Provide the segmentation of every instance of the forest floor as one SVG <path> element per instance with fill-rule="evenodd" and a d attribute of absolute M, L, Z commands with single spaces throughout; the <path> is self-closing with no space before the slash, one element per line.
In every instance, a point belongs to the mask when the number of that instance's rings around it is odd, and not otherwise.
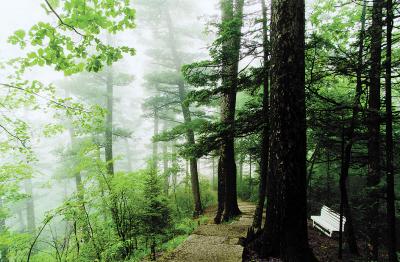
<path fill-rule="evenodd" d="M 240 245 L 240 238 L 246 237 L 248 228 L 252 225 L 255 204 L 248 202 L 239 202 L 239 207 L 243 214 L 239 218 L 228 223 L 223 223 L 218 225 L 213 222 L 213 218 L 216 212 L 216 207 L 211 207 L 206 210 L 204 216 L 209 218 L 207 222 L 201 225 L 179 246 L 175 250 L 162 254 L 156 261 L 168 262 L 180 262 L 184 261 L 191 262 L 200 262 L 204 261 L 213 262 L 237 262 L 242 261 L 243 246 Z M 338 242 L 337 238 L 329 238 L 316 229 L 312 228 L 312 224 L 310 221 L 309 226 L 309 242 L 312 249 L 318 260 L 326 262 L 335 261 L 365 261 L 365 257 L 362 256 L 357 258 L 350 256 L 345 250 L 343 256 L 343 260 L 337 259 L 338 246 Z M 281 260 L 272 258 L 263 260 L 253 257 L 250 261 L 261 261 L 276 262 Z"/>
<path fill-rule="evenodd" d="M 253 203 L 243 202 L 239 202 L 239 207 L 243 214 L 236 220 L 231 221 L 227 223 L 223 223 L 218 225 L 212 222 L 216 212 L 216 207 L 208 208 L 204 214 L 210 218 L 208 223 L 200 226 L 177 248 L 171 252 L 162 256 L 158 261 L 165 261 L 180 262 L 184 261 L 191 262 L 197 262 L 206 261 L 210 262 L 215 261 L 237 262 L 242 261 L 243 246 L 239 245 L 239 238 L 246 237 L 248 228 L 250 227 L 252 223 L 255 206 Z"/>

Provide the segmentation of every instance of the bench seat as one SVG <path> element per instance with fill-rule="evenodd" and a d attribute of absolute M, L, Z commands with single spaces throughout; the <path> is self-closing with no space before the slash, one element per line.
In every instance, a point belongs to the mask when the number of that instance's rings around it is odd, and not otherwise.
<path fill-rule="evenodd" d="M 333 233 L 335 232 L 339 232 L 340 228 L 340 215 L 331 209 L 324 205 L 321 209 L 321 215 L 319 216 L 311 216 L 311 220 L 313 221 L 313 227 L 316 227 L 326 235 L 330 237 L 332 237 Z M 344 225 L 346 221 L 346 217 L 343 217 L 342 230 L 344 229 Z"/>

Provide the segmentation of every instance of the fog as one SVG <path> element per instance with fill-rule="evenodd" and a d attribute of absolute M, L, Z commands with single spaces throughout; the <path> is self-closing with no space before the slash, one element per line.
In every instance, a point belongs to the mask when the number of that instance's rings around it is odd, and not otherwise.
<path fill-rule="evenodd" d="M 137 170 L 145 167 L 152 153 L 151 149 L 153 132 L 153 121 L 144 115 L 142 105 L 150 93 L 146 89 L 144 77 L 146 73 L 151 73 L 154 68 L 156 61 L 152 60 L 148 55 L 153 43 L 157 42 L 157 35 L 151 33 L 147 20 L 146 14 L 141 12 L 144 8 L 137 8 L 136 29 L 126 31 L 113 36 L 113 42 L 117 45 L 126 45 L 136 49 L 136 56 L 126 56 L 114 66 L 123 73 L 132 75 L 134 80 L 127 85 L 116 88 L 114 92 L 116 109 L 115 115 L 116 127 L 125 129 L 132 135 L 125 139 L 116 140 L 114 146 L 116 161 L 116 171 L 131 169 L 130 171 Z M 38 158 L 34 165 L 34 169 L 31 180 L 33 185 L 32 196 L 34 202 L 36 223 L 40 224 L 44 217 L 45 212 L 55 208 L 72 193 L 75 191 L 74 182 L 70 179 L 62 179 L 57 173 L 62 161 L 60 154 L 70 143 L 68 132 L 64 131 L 49 137 L 44 137 L 40 130 L 49 123 L 55 122 L 63 124 L 59 119 L 53 117 L 55 112 L 51 110 L 41 111 L 22 111 L 17 114 L 31 126 L 31 136 L 30 145 Z M 20 0 L 5 3 L 0 10 L 0 22 L 1 26 L 0 43 L 0 59 L 4 61 L 21 56 L 27 51 L 7 42 L 8 38 L 15 31 L 19 29 L 27 30 L 37 22 L 42 21 L 57 24 L 58 20 L 54 15 L 46 13 L 42 6 L 44 1 Z M 195 25 L 196 30 L 203 31 L 203 39 L 185 48 L 189 52 L 201 52 L 207 55 L 207 47 L 210 43 L 211 36 L 206 34 L 205 26 L 217 12 L 217 2 L 213 0 L 191 2 L 195 7 L 184 17 L 176 17 L 172 19 L 182 19 L 188 21 L 188 26 Z M 50 67 L 33 67 L 24 74 L 25 79 L 36 80 L 48 84 L 55 83 L 58 96 L 65 96 L 64 91 L 56 85 L 76 76 L 66 76 Z M 26 210 L 23 202 L 14 204 L 12 217 L 7 220 L 7 225 L 15 230 L 22 230 L 21 226 L 26 225 Z M 0 75 L 1 82 L 5 82 L 6 74 L 2 71 Z M 127 164 L 127 150 L 128 146 L 130 163 Z M 46 103 L 45 99 L 39 99 L 42 104 Z M 136 9 L 136 2 L 131 4 Z M 209 165 L 205 161 L 204 165 Z"/>

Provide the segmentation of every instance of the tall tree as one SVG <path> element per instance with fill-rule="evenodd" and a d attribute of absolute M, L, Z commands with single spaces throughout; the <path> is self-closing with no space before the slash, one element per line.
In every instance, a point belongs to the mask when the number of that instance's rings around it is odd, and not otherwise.
<path fill-rule="evenodd" d="M 264 124 L 262 132 L 261 150 L 260 163 L 260 175 L 259 190 L 258 201 L 254 216 L 253 227 L 260 228 L 262 223 L 262 219 L 263 209 L 265 201 L 267 186 L 268 163 L 269 147 L 269 80 L 270 76 L 269 71 L 269 50 L 268 27 L 267 8 L 265 0 L 261 0 L 262 14 L 263 19 L 262 23 L 263 33 L 263 47 L 264 55 L 263 59 L 264 69 L 265 70 L 263 80 L 263 118 Z"/>
<path fill-rule="evenodd" d="M 191 178 L 192 191 L 194 203 L 194 216 L 196 217 L 202 214 L 203 210 L 201 202 L 200 192 L 199 177 L 197 163 L 197 159 L 192 156 L 189 159 L 190 172 Z M 182 59 L 179 54 L 176 48 L 175 34 L 174 26 L 168 9 L 166 15 L 166 19 L 168 30 L 168 45 L 170 49 L 172 56 L 175 69 L 177 74 L 181 75 L 181 69 L 183 64 Z M 185 124 L 189 124 L 192 122 L 192 118 L 190 109 L 187 103 L 186 104 L 187 91 L 185 87 L 185 83 L 181 76 L 180 76 L 177 83 L 178 89 L 179 99 L 184 120 Z M 195 138 L 194 131 L 190 128 L 188 128 L 186 134 L 186 138 L 188 145 L 195 145 Z"/>
<path fill-rule="evenodd" d="M 194 39 L 198 40 L 198 33 L 195 29 L 190 32 L 186 31 L 187 24 L 193 22 L 186 19 L 191 16 L 184 16 L 176 20 L 177 15 L 187 14 L 192 11 L 193 7 L 192 3 L 186 3 L 174 1 L 148 0 L 142 2 L 146 9 L 146 14 L 147 24 L 151 25 L 154 34 L 160 41 L 156 42 L 152 41 L 153 51 L 148 53 L 157 66 L 153 68 L 148 81 L 157 84 L 162 102 L 163 111 L 158 112 L 160 117 L 170 120 L 172 118 L 164 116 L 167 109 L 172 111 L 175 116 L 178 112 L 182 114 L 183 118 L 184 131 L 180 132 L 179 136 L 184 136 L 187 147 L 194 147 L 196 143 L 196 139 L 192 125 L 194 114 L 187 100 L 190 87 L 187 82 L 183 79 L 181 70 L 183 65 L 191 60 L 193 55 L 187 52 L 187 48 L 182 43 L 184 39 L 186 44 Z M 198 159 L 193 154 L 188 157 L 190 177 L 194 207 L 193 215 L 197 216 L 203 213 L 203 209 L 201 201 L 200 190 L 198 166 Z M 155 22 L 151 17 L 157 16 L 161 19 Z M 184 21 L 186 23 L 185 28 L 181 25 Z M 181 121 L 173 120 L 175 124 Z M 172 139 L 164 139 L 169 140 L 177 139 L 177 136 Z"/>
<path fill-rule="evenodd" d="M 237 184 L 236 180 L 237 174 L 237 170 L 235 162 L 234 141 L 236 96 L 238 85 L 238 73 L 240 52 L 241 34 L 241 30 L 243 22 L 243 14 L 244 0 L 221 0 L 222 20 L 222 55 L 221 59 L 222 65 L 222 86 L 221 109 L 221 122 L 227 127 L 222 137 L 222 143 L 220 155 L 221 172 L 222 178 L 225 182 L 224 191 L 224 203 L 223 220 L 227 221 L 233 217 L 240 214 L 240 211 L 237 202 Z"/>
<path fill-rule="evenodd" d="M 262 256 L 274 255 L 278 256 L 284 261 L 316 261 L 308 243 L 306 188 L 306 123 L 305 100 L 305 5 L 304 0 L 272 0 L 271 31 L 271 79 L 270 122 L 271 126 L 268 189 L 268 200 L 266 214 L 266 222 L 263 233 Z"/>
<path fill-rule="evenodd" d="M 393 121 L 392 98 L 392 42 L 393 20 L 393 5 L 392 0 L 387 0 L 386 5 L 386 46 L 385 79 L 385 89 L 386 93 L 385 97 L 386 113 L 386 181 L 387 187 L 386 194 L 387 208 L 388 240 L 388 244 L 389 262 L 398 262 L 396 250 L 396 221 L 394 179 L 394 168 L 393 161 L 394 163 L 393 148 Z"/>
<path fill-rule="evenodd" d="M 107 169 L 107 174 L 111 176 L 115 175 L 114 174 L 113 143 L 113 112 L 114 86 L 113 73 L 111 68 L 106 68 L 106 110 L 107 108 L 105 127 L 105 157 Z"/>
<path fill-rule="evenodd" d="M 364 50 L 365 30 L 366 8 L 367 5 L 366 0 L 363 1 L 361 20 L 361 27 L 359 35 L 359 41 L 357 57 L 356 74 L 356 94 L 355 94 L 350 125 L 347 131 L 347 142 L 344 147 L 341 166 L 340 181 L 339 180 L 341 197 L 340 207 L 341 221 L 343 221 L 343 213 L 346 217 L 346 234 L 350 252 L 354 254 L 358 254 L 358 250 L 355 235 L 353 223 L 353 218 L 349 202 L 347 188 L 347 181 L 349 173 L 352 149 L 354 142 L 356 123 L 361 106 L 360 101 L 363 90 L 362 80 L 364 63 L 363 62 Z M 339 233 L 339 259 L 342 255 L 342 230 Z"/>
<path fill-rule="evenodd" d="M 367 179 L 368 199 L 368 209 L 367 213 L 369 218 L 368 226 L 367 224 L 369 241 L 371 246 L 370 254 L 370 259 L 378 260 L 379 234 L 378 224 L 379 222 L 379 186 L 381 175 L 380 158 L 381 160 L 380 137 L 380 119 L 381 63 L 381 53 L 383 21 L 382 16 L 384 1 L 382 0 L 376 0 L 373 2 L 372 15 L 372 24 L 370 29 L 371 41 L 371 46 L 370 51 L 371 55 L 370 60 L 370 81 L 368 103 L 367 123 L 368 129 L 368 175 Z"/>

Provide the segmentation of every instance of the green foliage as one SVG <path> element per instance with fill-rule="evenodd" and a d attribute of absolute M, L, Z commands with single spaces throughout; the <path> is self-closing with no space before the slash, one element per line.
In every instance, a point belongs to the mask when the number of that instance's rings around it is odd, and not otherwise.
<path fill-rule="evenodd" d="M 145 236 L 152 238 L 163 235 L 164 232 L 170 227 L 171 223 L 171 216 L 170 211 L 166 197 L 161 193 L 162 189 L 159 178 L 158 179 L 157 174 L 154 169 L 148 170 L 148 176 L 145 183 L 144 190 L 144 209 L 143 218 L 146 223 L 143 229 Z"/>
<path fill-rule="evenodd" d="M 23 73 L 28 67 L 45 65 L 54 66 L 55 70 L 64 72 L 67 75 L 75 74 L 84 70 L 98 72 L 106 65 L 110 65 L 122 58 L 124 53 L 135 55 L 135 49 L 126 46 L 114 47 L 105 43 L 97 36 L 104 32 L 114 33 L 135 27 L 134 21 L 135 15 L 135 10 L 129 7 L 130 1 L 91 0 L 92 1 L 73 0 L 68 1 L 62 1 L 62 4 L 58 3 L 56 7 L 47 1 L 43 8 L 50 14 L 54 16 L 58 19 L 58 26 L 54 26 L 49 23 L 40 22 L 33 26 L 26 32 L 22 30 L 18 30 L 9 38 L 9 42 L 24 48 L 29 45 L 35 51 L 29 51 L 26 57 L 15 60 L 20 66 L 19 74 Z M 76 41 L 76 37 L 81 38 L 77 45 Z M 71 36 L 70 32 L 76 36 Z"/>

